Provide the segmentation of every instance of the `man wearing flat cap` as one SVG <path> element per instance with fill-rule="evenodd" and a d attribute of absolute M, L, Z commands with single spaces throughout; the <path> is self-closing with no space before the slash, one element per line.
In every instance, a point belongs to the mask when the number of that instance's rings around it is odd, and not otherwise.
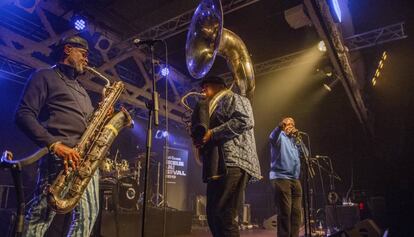
<path fill-rule="evenodd" d="M 214 237 L 218 237 L 239 236 L 239 227 L 236 221 L 237 213 L 241 206 L 244 193 L 247 183 L 252 178 L 257 179 L 261 179 L 260 165 L 256 151 L 256 147 L 253 129 L 254 125 L 254 121 L 252 109 L 250 102 L 247 98 L 233 92 L 227 88 L 227 83 L 223 78 L 214 76 L 204 78 L 201 84 L 202 90 L 207 99 L 201 101 L 193 112 L 192 125 L 192 135 L 194 143 L 199 149 L 199 153 L 203 162 L 203 181 L 207 183 L 207 216 L 209 227 Z M 200 121 L 205 121 L 201 125 L 196 122 L 198 116 Z M 207 119 L 202 117 L 207 116 Z"/>
<path fill-rule="evenodd" d="M 48 207 L 45 190 L 55 179 L 61 170 L 76 169 L 81 156 L 73 148 L 78 142 L 86 128 L 88 120 L 94 109 L 89 96 L 85 90 L 78 82 L 78 76 L 83 74 L 88 61 L 88 41 L 78 36 L 72 36 L 61 40 L 52 54 L 58 63 L 51 68 L 38 70 L 32 74 L 26 86 L 15 116 L 15 121 L 19 128 L 40 147 L 48 146 L 50 153 L 38 162 L 38 179 L 34 198 L 31 200 L 25 220 L 24 236 L 44 236 L 56 213 Z M 98 213 L 99 202 L 98 172 L 94 174 L 78 204 L 72 212 L 72 221 L 67 236 L 89 236 Z"/>

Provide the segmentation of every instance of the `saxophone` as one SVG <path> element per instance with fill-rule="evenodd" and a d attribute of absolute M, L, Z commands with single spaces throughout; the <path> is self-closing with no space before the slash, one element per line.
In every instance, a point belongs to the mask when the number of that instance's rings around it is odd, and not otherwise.
<path fill-rule="evenodd" d="M 94 113 L 86 130 L 83 134 L 79 142 L 74 148 L 80 155 L 81 159 L 77 169 L 66 172 L 62 170 L 53 183 L 46 190 L 48 198 L 48 204 L 56 213 L 63 214 L 70 212 L 77 204 L 91 179 L 107 152 L 109 148 L 121 129 L 132 124 L 132 120 L 128 112 L 123 108 L 113 116 L 109 117 L 109 112 L 121 95 L 124 89 L 124 84 L 120 81 L 116 82 L 111 85 L 109 79 L 91 67 L 86 67 L 86 70 L 106 81 L 106 85 L 103 94 L 106 96 Z"/>

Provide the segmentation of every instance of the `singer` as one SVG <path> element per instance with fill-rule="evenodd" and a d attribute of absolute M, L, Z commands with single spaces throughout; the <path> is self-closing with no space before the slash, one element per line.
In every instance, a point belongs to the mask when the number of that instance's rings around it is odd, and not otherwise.
<path fill-rule="evenodd" d="M 271 133 L 269 137 L 271 149 L 271 166 L 269 178 L 274 189 L 275 197 L 275 202 L 277 210 L 277 237 L 298 237 L 301 220 L 302 187 L 299 179 L 300 173 L 300 158 L 301 152 L 298 142 L 300 132 L 296 129 L 294 119 L 290 117 L 285 117 Z"/>

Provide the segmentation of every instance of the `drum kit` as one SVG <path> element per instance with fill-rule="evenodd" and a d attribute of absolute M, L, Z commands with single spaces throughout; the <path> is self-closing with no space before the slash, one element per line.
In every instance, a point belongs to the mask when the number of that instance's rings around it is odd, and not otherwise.
<path fill-rule="evenodd" d="M 125 211 L 138 211 L 142 205 L 143 201 L 143 186 L 139 184 L 142 182 L 141 171 L 144 161 L 145 154 L 139 154 L 132 163 L 124 159 L 119 159 L 119 152 L 117 151 L 114 159 L 109 156 L 102 160 L 100 167 L 100 188 L 102 200 L 102 206 L 103 210 L 108 211 L 118 210 Z M 151 157 L 156 157 L 156 152 L 151 153 Z"/>

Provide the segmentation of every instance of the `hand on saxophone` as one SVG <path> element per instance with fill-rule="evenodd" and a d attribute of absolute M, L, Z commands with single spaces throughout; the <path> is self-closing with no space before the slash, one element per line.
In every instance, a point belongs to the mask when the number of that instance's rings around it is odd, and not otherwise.
<path fill-rule="evenodd" d="M 211 138 L 213 133 L 212 132 L 210 129 L 208 129 L 204 136 L 202 140 L 204 144 L 208 142 Z"/>
<path fill-rule="evenodd" d="M 210 140 L 212 136 L 212 132 L 209 128 L 209 130 L 207 130 L 202 139 L 194 139 L 193 137 L 193 144 L 194 144 L 196 148 L 200 148 Z"/>
<path fill-rule="evenodd" d="M 80 156 L 78 152 L 75 150 L 61 143 L 57 144 L 56 144 L 54 148 L 54 154 L 61 158 L 63 160 L 64 168 L 64 169 L 67 174 L 69 167 L 69 166 L 74 170 L 76 170 L 78 166 L 80 160 Z"/>

